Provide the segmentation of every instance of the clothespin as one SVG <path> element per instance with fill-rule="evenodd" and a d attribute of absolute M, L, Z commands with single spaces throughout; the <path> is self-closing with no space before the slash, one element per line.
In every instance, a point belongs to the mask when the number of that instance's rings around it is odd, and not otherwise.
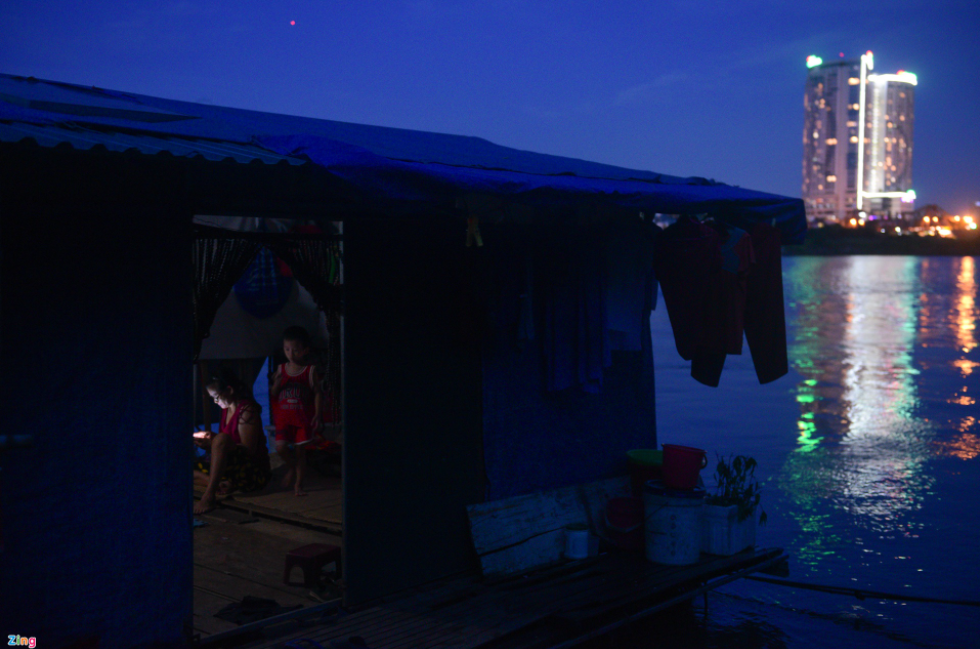
<path fill-rule="evenodd" d="M 471 247 L 475 241 L 477 247 L 482 247 L 483 243 L 479 228 L 479 221 L 478 217 L 467 217 L 467 226 L 466 247 Z"/>

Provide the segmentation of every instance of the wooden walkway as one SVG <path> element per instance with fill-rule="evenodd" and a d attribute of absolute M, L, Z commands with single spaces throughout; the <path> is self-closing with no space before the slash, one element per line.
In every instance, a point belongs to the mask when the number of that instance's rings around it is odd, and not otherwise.
<path fill-rule="evenodd" d="M 273 476 L 269 484 L 261 491 L 246 494 L 240 493 L 219 497 L 219 501 L 223 507 L 268 518 L 275 518 L 296 523 L 338 535 L 342 534 L 342 501 L 341 478 L 337 476 L 325 476 L 310 468 L 304 482 L 308 496 L 295 497 L 291 489 L 283 488 L 281 484 L 285 470 L 275 453 L 271 457 L 274 467 Z M 196 493 L 199 498 L 203 490 L 195 486 Z"/>
<path fill-rule="evenodd" d="M 194 529 L 193 632 L 200 638 L 240 630 L 238 625 L 214 616 L 223 608 L 250 596 L 273 600 L 283 607 L 302 606 L 304 610 L 321 605 L 326 600 L 339 600 L 341 592 L 300 587 L 301 571 L 297 569 L 293 578 L 297 584 L 287 585 L 282 582 L 286 554 L 294 548 L 311 543 L 341 545 L 342 521 L 341 481 L 339 476 L 325 476 L 310 468 L 306 481 L 307 496 L 295 497 L 291 489 L 284 489 L 281 484 L 285 469 L 274 453 L 271 458 L 274 467 L 272 480 L 263 491 L 247 494 L 236 493 L 218 498 L 218 508 L 194 517 L 206 525 Z M 203 490 L 195 487 L 197 497 Z"/>
<path fill-rule="evenodd" d="M 328 648 L 333 640 L 341 642 L 358 635 L 373 649 L 526 649 L 573 645 L 737 579 L 786 560 L 782 549 L 748 550 L 732 557 L 702 555 L 700 563 L 691 566 L 675 567 L 652 564 L 636 553 L 610 553 L 492 582 L 472 576 L 443 580 L 351 613 L 317 613 L 304 621 L 290 620 L 264 628 L 264 637 L 239 646 L 255 649 L 275 648 L 292 639 L 311 639 Z"/>
<path fill-rule="evenodd" d="M 214 615 L 230 604 L 240 603 L 246 595 L 271 600 L 284 607 L 302 606 L 305 610 L 319 605 L 326 600 L 340 598 L 339 589 L 332 594 L 326 589 L 312 589 L 302 586 L 301 570 L 295 570 L 290 584 L 283 584 L 285 557 L 289 550 L 310 543 L 340 544 L 339 537 L 316 531 L 257 517 L 220 506 L 211 512 L 194 517 L 205 524 L 194 529 L 193 611 L 193 632 L 201 638 L 239 629 L 238 625 Z"/>

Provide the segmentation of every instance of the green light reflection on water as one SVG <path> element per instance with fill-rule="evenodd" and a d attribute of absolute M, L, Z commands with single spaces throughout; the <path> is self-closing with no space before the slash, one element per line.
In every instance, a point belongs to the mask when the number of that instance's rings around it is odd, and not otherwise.
<path fill-rule="evenodd" d="M 901 527 L 903 518 L 918 509 L 933 480 L 922 472 L 929 455 L 930 426 L 914 417 L 919 404 L 914 377 L 919 372 L 912 365 L 918 326 L 919 262 L 916 258 L 853 257 L 847 258 L 796 258 L 786 274 L 787 292 L 791 297 L 792 340 L 788 341 L 792 367 L 803 377 L 792 390 L 801 412 L 797 420 L 796 450 L 788 456 L 779 476 L 779 486 L 790 501 L 789 515 L 795 519 L 801 532 L 792 551 L 805 565 L 834 554 L 834 547 L 845 542 L 833 522 L 843 514 L 851 527 L 888 531 Z"/>
<path fill-rule="evenodd" d="M 798 452 L 809 452 L 814 450 L 824 438 L 816 435 L 816 425 L 811 422 L 802 420 L 797 423 L 800 430 L 797 442 L 801 445 L 795 450 Z"/>

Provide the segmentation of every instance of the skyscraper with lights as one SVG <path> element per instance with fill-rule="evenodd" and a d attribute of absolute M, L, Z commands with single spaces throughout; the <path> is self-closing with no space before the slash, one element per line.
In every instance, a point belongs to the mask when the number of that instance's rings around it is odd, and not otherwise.
<path fill-rule="evenodd" d="M 872 217 L 900 218 L 914 210 L 915 193 L 912 189 L 912 166 L 915 75 L 904 71 L 893 74 L 873 74 L 873 54 L 869 51 L 858 59 L 826 62 L 813 55 L 807 59 L 808 72 L 804 102 L 802 193 L 810 222 L 856 223 Z"/>

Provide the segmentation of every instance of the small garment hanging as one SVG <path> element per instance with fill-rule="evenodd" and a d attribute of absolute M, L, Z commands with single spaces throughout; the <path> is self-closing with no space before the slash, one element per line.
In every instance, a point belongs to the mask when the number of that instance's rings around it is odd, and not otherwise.
<path fill-rule="evenodd" d="M 717 231 L 689 216 L 682 216 L 659 236 L 655 270 L 660 283 L 672 328 L 678 353 L 686 360 L 706 354 L 726 353 L 720 341 L 724 338 L 713 315 L 717 309 L 713 299 L 723 262 L 720 245 L 720 236 Z"/>
<path fill-rule="evenodd" d="M 702 343 L 701 351 L 692 358 L 692 377 L 708 386 L 717 387 L 727 354 L 742 354 L 742 346 L 746 306 L 747 280 L 755 260 L 751 237 L 743 230 L 714 221 L 704 223 L 718 233 L 721 258 L 720 270 L 706 288 L 704 317 L 708 318 L 705 330 L 706 338 Z"/>
<path fill-rule="evenodd" d="M 758 223 L 750 230 L 756 263 L 748 277 L 746 301 L 745 336 L 748 343 L 759 382 L 763 384 L 771 382 L 789 373 L 781 261 L 781 245 L 782 235 L 779 229 L 767 223 Z"/>

